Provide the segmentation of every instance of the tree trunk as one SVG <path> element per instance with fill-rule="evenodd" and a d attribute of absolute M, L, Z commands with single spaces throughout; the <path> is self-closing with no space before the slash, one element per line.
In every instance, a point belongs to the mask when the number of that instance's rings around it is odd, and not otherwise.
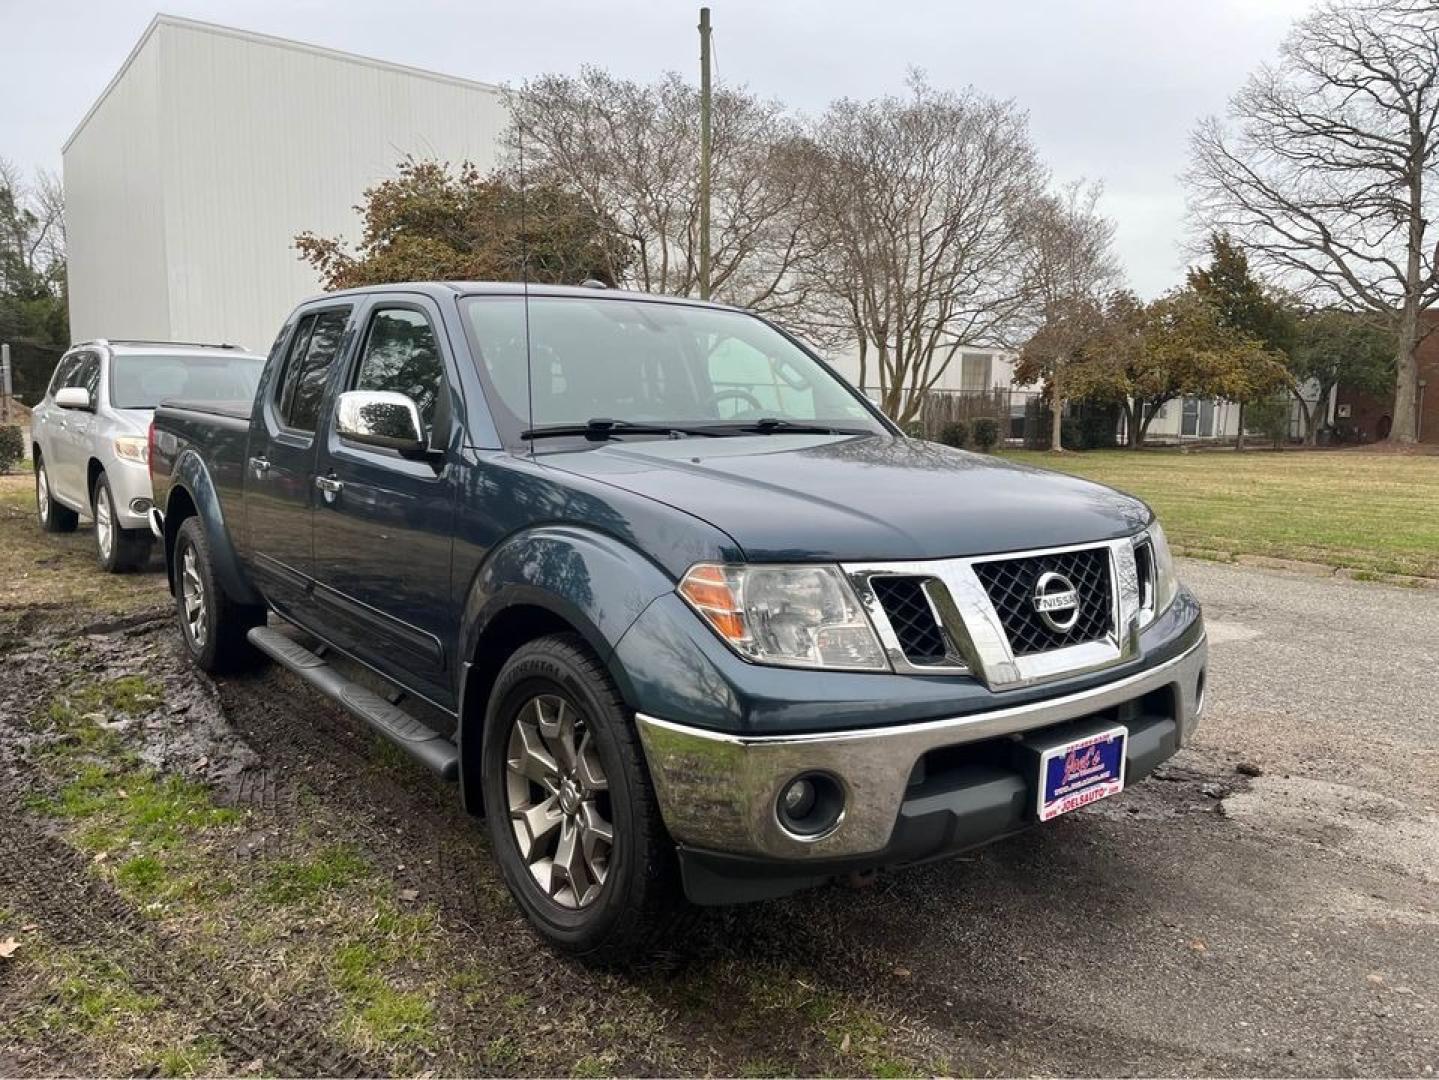
<path fill-rule="evenodd" d="M 1246 403 L 1243 401 L 1238 402 L 1238 421 L 1236 443 L 1236 451 L 1243 451 L 1245 447 L 1245 425 L 1244 416 Z"/>
<path fill-rule="evenodd" d="M 1140 420 L 1142 413 L 1142 403 L 1135 399 L 1126 403 L 1126 443 L 1130 449 L 1138 449 L 1140 445 Z"/>
<path fill-rule="evenodd" d="M 1142 448 L 1147 434 L 1148 427 L 1157 414 L 1160 405 L 1150 405 L 1147 407 L 1143 407 L 1143 418 L 1139 430 L 1139 436 L 1136 448 Z"/>
<path fill-rule="evenodd" d="M 1052 402 L 1051 443 L 1051 452 L 1062 452 L 1064 448 L 1062 444 L 1062 423 L 1063 401 L 1058 394 L 1058 385 L 1057 380 L 1052 384 L 1053 393 Z"/>
<path fill-rule="evenodd" d="M 1417 298 L 1407 299 L 1401 312 L 1397 335 L 1395 396 L 1390 441 L 1411 444 L 1417 442 L 1417 391 L 1418 373 L 1416 356 L 1418 303 Z"/>

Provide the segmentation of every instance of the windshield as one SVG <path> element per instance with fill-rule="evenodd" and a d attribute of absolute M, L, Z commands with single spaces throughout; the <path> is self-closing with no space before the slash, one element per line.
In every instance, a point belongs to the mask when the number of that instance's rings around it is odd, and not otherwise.
<path fill-rule="evenodd" d="M 496 403 L 497 420 L 512 442 L 523 429 L 582 424 L 598 418 L 629 424 L 700 428 L 768 422 L 769 428 L 797 425 L 876 433 L 886 430 L 853 390 L 763 320 L 741 313 L 693 306 L 595 297 L 532 297 L 529 302 L 530 359 L 533 365 L 532 389 L 526 370 L 526 314 L 522 297 L 471 297 L 463 301 L 472 341 Z"/>
<path fill-rule="evenodd" d="M 263 364 L 263 358 L 245 355 L 158 355 L 127 354 L 113 357 L 110 368 L 111 406 L 120 409 L 153 409 L 166 399 L 201 402 L 253 400 Z"/>

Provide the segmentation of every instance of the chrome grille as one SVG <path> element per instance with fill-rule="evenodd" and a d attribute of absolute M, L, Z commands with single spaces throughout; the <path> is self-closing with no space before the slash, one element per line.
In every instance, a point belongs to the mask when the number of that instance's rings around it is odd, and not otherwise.
<path fill-rule="evenodd" d="M 871 581 L 871 586 L 893 629 L 900 647 L 910 662 L 919 666 L 944 664 L 950 657 L 945 638 L 923 590 L 924 578 L 913 576 L 876 576 Z"/>
<path fill-rule="evenodd" d="M 1105 547 L 1092 548 L 1016 558 L 974 562 L 973 569 L 994 607 L 1015 656 L 1023 656 L 1106 638 L 1112 629 L 1113 611 L 1109 548 Z M 1079 614 L 1074 626 L 1067 631 L 1057 631 L 1043 621 L 1034 606 L 1035 587 L 1040 575 L 1051 571 L 1062 575 L 1072 583 L 1078 595 Z"/>

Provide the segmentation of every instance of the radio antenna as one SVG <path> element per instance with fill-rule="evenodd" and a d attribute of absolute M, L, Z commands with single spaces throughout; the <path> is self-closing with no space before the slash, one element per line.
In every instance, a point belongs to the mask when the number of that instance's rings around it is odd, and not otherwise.
<path fill-rule="evenodd" d="M 520 217 L 522 250 L 522 280 L 525 344 L 528 422 L 526 430 L 531 431 L 534 427 L 533 384 L 533 369 L 531 351 L 529 289 L 529 241 L 527 227 L 527 191 L 524 152 L 524 123 L 522 118 L 518 125 Z M 534 456 L 535 439 L 528 440 L 530 456 Z"/>

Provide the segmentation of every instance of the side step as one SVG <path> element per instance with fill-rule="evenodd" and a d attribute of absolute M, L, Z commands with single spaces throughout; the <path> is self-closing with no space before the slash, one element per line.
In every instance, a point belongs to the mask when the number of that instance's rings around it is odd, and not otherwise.
<path fill-rule="evenodd" d="M 250 629 L 247 635 L 249 641 L 257 648 L 327 696 L 445 780 L 456 780 L 458 773 L 459 752 L 455 744 L 414 717 L 367 688 L 347 678 L 314 653 L 278 630 L 262 626 Z"/>

